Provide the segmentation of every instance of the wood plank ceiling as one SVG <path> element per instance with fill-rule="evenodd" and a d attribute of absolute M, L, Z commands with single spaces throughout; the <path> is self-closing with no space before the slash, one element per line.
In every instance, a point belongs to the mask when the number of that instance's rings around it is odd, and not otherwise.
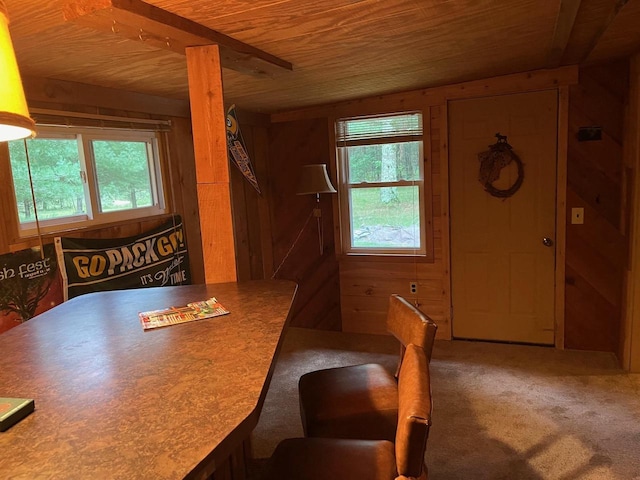
<path fill-rule="evenodd" d="M 225 100 L 246 109 L 267 113 L 370 96 L 562 65 L 595 63 L 632 54 L 640 50 L 640 0 L 225 0 L 146 0 L 149 4 L 236 39 L 292 64 L 294 69 L 259 77 L 224 69 Z M 23 76 L 58 79 L 97 85 L 180 99 L 188 99 L 188 91 L 185 56 L 150 42 L 144 34 L 134 41 L 116 33 L 101 31 L 64 18 L 62 9 L 70 0 L 6 0 L 11 22 L 10 28 Z"/>

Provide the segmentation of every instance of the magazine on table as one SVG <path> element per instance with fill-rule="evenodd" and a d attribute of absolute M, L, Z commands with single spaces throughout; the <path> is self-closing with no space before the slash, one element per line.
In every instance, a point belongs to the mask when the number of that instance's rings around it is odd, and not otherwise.
<path fill-rule="evenodd" d="M 219 303 L 214 296 L 206 300 L 190 303 L 183 307 L 169 307 L 164 309 L 148 311 L 139 313 L 139 317 L 144 330 L 157 328 L 220 316 L 231 313 L 223 306 Z"/>

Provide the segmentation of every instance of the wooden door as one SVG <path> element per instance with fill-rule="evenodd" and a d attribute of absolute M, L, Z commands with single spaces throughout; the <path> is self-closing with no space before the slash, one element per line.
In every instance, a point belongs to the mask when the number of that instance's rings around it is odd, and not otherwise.
<path fill-rule="evenodd" d="M 454 338 L 460 338 L 547 344 L 554 344 L 554 299 L 557 131 L 557 90 L 449 102 L 449 115 L 452 298 L 453 310 L 452 328 Z M 507 136 L 507 141 L 522 161 L 524 174 L 521 187 L 509 198 L 498 198 L 488 193 L 478 178 L 480 166 L 478 155 L 496 142 L 496 133 Z M 513 161 L 501 170 L 499 179 L 492 184 L 497 190 L 508 190 L 518 178 L 517 164 Z"/>

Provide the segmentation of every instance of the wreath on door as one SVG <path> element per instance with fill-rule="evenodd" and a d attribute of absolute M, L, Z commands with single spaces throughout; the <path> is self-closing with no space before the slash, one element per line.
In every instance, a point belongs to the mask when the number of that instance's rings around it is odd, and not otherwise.
<path fill-rule="evenodd" d="M 524 178 L 524 169 L 523 164 L 518 155 L 513 152 L 512 147 L 507 141 L 507 137 L 497 132 L 496 136 L 498 140 L 494 145 L 490 145 L 488 150 L 478 154 L 478 158 L 480 162 L 480 167 L 478 179 L 486 191 L 493 196 L 501 198 L 506 198 L 510 197 L 516 193 L 522 185 Z M 518 176 L 514 182 L 508 189 L 499 189 L 493 186 L 493 182 L 499 179 L 501 170 L 512 162 L 516 162 Z"/>

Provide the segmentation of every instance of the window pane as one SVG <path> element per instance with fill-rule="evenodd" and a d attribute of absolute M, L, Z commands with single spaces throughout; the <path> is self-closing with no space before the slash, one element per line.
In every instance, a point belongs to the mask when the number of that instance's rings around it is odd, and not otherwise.
<path fill-rule="evenodd" d="M 417 186 L 358 188 L 351 189 L 351 219 L 352 247 L 361 248 L 420 248 L 420 234 L 419 191 Z"/>
<path fill-rule="evenodd" d="M 99 195 L 100 211 L 104 212 L 133 209 L 152 206 L 154 202 L 149 165 L 147 143 L 139 141 L 102 141 L 92 140 Z"/>
<path fill-rule="evenodd" d="M 86 214 L 86 208 L 84 188 L 80 176 L 81 169 L 76 139 L 57 139 L 37 138 L 27 140 L 31 170 L 39 220 L 56 219 Z M 10 158 L 18 213 L 20 223 L 33 222 L 35 218 L 28 173 L 26 155 L 23 141 L 11 141 L 9 145 Z"/>
<path fill-rule="evenodd" d="M 347 153 L 349 173 L 349 180 L 350 184 L 365 182 L 382 182 L 402 180 L 420 180 L 420 148 L 421 142 L 406 142 L 347 147 Z"/>

